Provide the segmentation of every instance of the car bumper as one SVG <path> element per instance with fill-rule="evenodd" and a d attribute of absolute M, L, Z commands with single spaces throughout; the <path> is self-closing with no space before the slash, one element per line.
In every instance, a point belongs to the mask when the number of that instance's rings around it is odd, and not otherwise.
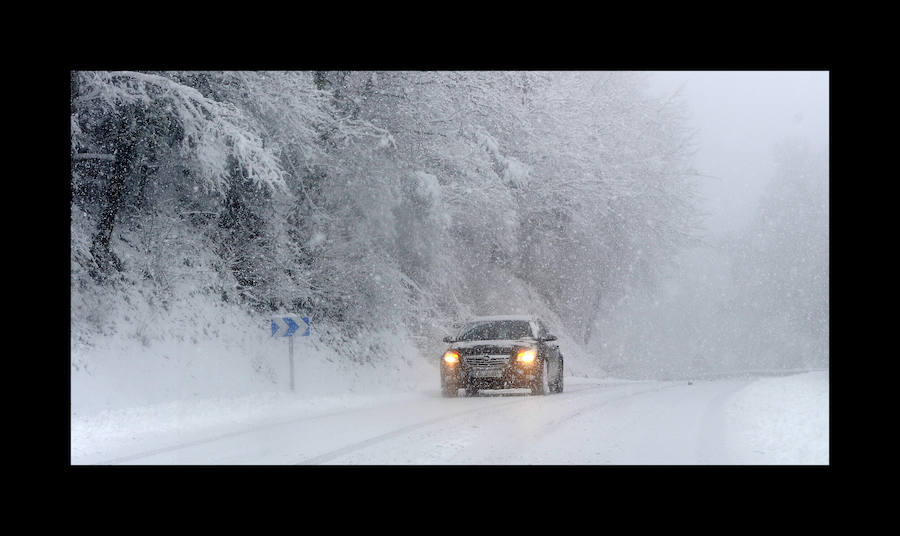
<path fill-rule="evenodd" d="M 512 362 L 502 368 L 492 370 L 470 365 L 463 360 L 454 364 L 441 363 L 442 384 L 455 384 L 460 387 L 471 385 L 481 388 L 492 388 L 496 389 L 528 387 L 537 377 L 537 371 L 540 364 L 538 360 L 530 364 L 521 364 L 517 362 Z"/>

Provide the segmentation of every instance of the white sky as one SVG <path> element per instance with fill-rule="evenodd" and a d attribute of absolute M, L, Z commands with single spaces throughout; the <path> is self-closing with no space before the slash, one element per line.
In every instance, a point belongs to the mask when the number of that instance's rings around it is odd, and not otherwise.
<path fill-rule="evenodd" d="M 688 104 L 692 127 L 697 129 L 697 147 L 696 164 L 701 173 L 719 178 L 703 178 L 701 192 L 708 201 L 706 209 L 711 213 L 708 222 L 710 232 L 717 237 L 736 230 L 746 223 L 757 207 L 757 201 L 774 172 L 773 149 L 775 143 L 787 137 L 800 137 L 808 139 L 812 147 L 828 145 L 828 71 L 657 71 L 650 76 L 658 92 L 670 94 L 683 84 L 682 94 Z"/>

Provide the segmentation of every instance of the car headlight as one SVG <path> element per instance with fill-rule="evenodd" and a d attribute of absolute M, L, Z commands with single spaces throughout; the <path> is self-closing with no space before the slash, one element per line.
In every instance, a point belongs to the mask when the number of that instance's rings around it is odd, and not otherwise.
<path fill-rule="evenodd" d="M 534 361 L 536 357 L 536 349 L 521 349 L 517 354 L 517 361 L 523 363 L 530 363 Z"/>
<path fill-rule="evenodd" d="M 444 354 L 443 358 L 446 363 L 451 364 L 457 363 L 459 360 L 459 354 L 455 351 L 449 350 Z"/>

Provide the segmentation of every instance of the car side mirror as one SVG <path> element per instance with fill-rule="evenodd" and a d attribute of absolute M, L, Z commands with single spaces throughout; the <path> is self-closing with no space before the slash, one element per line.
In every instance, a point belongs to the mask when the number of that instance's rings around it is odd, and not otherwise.
<path fill-rule="evenodd" d="M 443 339 L 443 342 L 450 343 L 456 342 L 454 338 L 449 336 L 445 336 Z"/>
<path fill-rule="evenodd" d="M 557 336 L 550 334 L 549 334 L 542 338 L 542 340 L 546 342 L 553 341 L 557 340 Z"/>

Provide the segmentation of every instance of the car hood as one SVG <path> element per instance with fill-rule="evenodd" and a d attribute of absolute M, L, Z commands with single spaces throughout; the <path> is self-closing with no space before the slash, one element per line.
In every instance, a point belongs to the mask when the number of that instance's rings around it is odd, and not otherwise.
<path fill-rule="evenodd" d="M 522 338 L 520 339 L 490 340 L 458 341 L 451 344 L 450 349 L 457 349 L 472 348 L 478 346 L 518 347 L 533 347 L 537 342 L 534 338 Z"/>

